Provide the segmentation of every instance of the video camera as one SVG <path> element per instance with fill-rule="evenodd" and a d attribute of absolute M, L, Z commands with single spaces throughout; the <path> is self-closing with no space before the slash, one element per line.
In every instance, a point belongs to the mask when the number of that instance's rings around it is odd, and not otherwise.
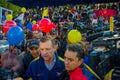
<path fill-rule="evenodd" d="M 92 65 L 97 71 L 101 77 L 101 78 L 105 78 L 104 77 L 111 69 L 115 69 L 114 70 L 112 74 L 112 80 L 118 80 L 118 79 L 120 80 L 120 37 L 118 34 L 116 37 L 117 32 L 107 31 L 108 32 L 103 32 L 97 33 L 91 36 L 88 37 L 91 38 L 93 49 L 94 47 L 94 51 L 91 52 L 89 58 L 90 56 L 90 60 Z"/>

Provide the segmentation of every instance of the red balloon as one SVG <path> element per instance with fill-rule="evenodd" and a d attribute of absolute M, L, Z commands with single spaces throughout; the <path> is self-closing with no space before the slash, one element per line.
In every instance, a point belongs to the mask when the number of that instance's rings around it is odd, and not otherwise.
<path fill-rule="evenodd" d="M 16 22 L 15 22 L 11 20 L 10 21 L 6 21 L 3 25 L 5 27 L 12 27 L 17 25 Z"/>
<path fill-rule="evenodd" d="M 42 27 L 49 25 L 52 23 L 50 19 L 45 18 L 43 19 L 40 21 L 39 20 L 39 25 Z"/>
<path fill-rule="evenodd" d="M 11 19 L 10 21 L 6 21 L 3 25 L 3 31 L 6 35 L 8 31 L 11 27 L 16 26 L 18 25 L 13 21 Z"/>
<path fill-rule="evenodd" d="M 50 19 L 45 18 L 40 21 L 39 22 L 39 30 L 41 30 L 46 33 L 50 32 L 52 29 L 51 23 L 52 25 L 52 23 Z"/>
<path fill-rule="evenodd" d="M 53 23 L 50 25 L 54 28 L 55 28 L 57 27 L 58 26 Z"/>
<path fill-rule="evenodd" d="M 32 30 L 39 30 L 39 25 L 37 24 L 35 24 L 32 26 Z"/>
<path fill-rule="evenodd" d="M 42 30 L 43 32 L 48 33 L 52 30 L 52 27 L 50 26 L 45 27 L 47 28 L 42 28 Z"/>
<path fill-rule="evenodd" d="M 3 31 L 6 35 L 9 29 L 8 27 L 3 27 Z"/>

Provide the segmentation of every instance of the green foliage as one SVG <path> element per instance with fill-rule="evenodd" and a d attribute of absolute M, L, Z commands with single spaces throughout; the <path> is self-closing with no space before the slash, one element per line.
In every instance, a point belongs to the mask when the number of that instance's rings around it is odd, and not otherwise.
<path fill-rule="evenodd" d="M 0 6 L 11 10 L 13 11 L 13 17 L 14 17 L 20 13 L 20 11 L 21 7 L 18 6 L 8 2 L 5 0 L 0 0 Z"/>

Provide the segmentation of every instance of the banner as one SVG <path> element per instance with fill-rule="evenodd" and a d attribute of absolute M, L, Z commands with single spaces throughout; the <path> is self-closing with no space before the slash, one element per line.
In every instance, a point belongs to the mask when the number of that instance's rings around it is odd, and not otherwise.
<path fill-rule="evenodd" d="M 105 10 L 98 10 L 97 12 L 97 16 L 102 16 L 106 17 L 115 16 L 116 14 L 116 10 L 112 9 L 109 9 Z"/>

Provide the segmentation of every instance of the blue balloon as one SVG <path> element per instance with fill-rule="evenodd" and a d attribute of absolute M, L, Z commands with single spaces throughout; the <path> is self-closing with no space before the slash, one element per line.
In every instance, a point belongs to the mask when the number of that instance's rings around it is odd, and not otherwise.
<path fill-rule="evenodd" d="M 32 23 L 30 23 L 32 22 L 28 23 L 26 27 L 28 28 L 26 29 L 30 29 L 28 30 L 32 31 Z"/>
<path fill-rule="evenodd" d="M 19 44 L 24 38 L 24 31 L 22 30 L 23 29 L 17 26 L 15 26 L 11 28 L 8 30 L 7 37 L 7 39 L 9 43 L 9 44 L 14 46 Z"/>

